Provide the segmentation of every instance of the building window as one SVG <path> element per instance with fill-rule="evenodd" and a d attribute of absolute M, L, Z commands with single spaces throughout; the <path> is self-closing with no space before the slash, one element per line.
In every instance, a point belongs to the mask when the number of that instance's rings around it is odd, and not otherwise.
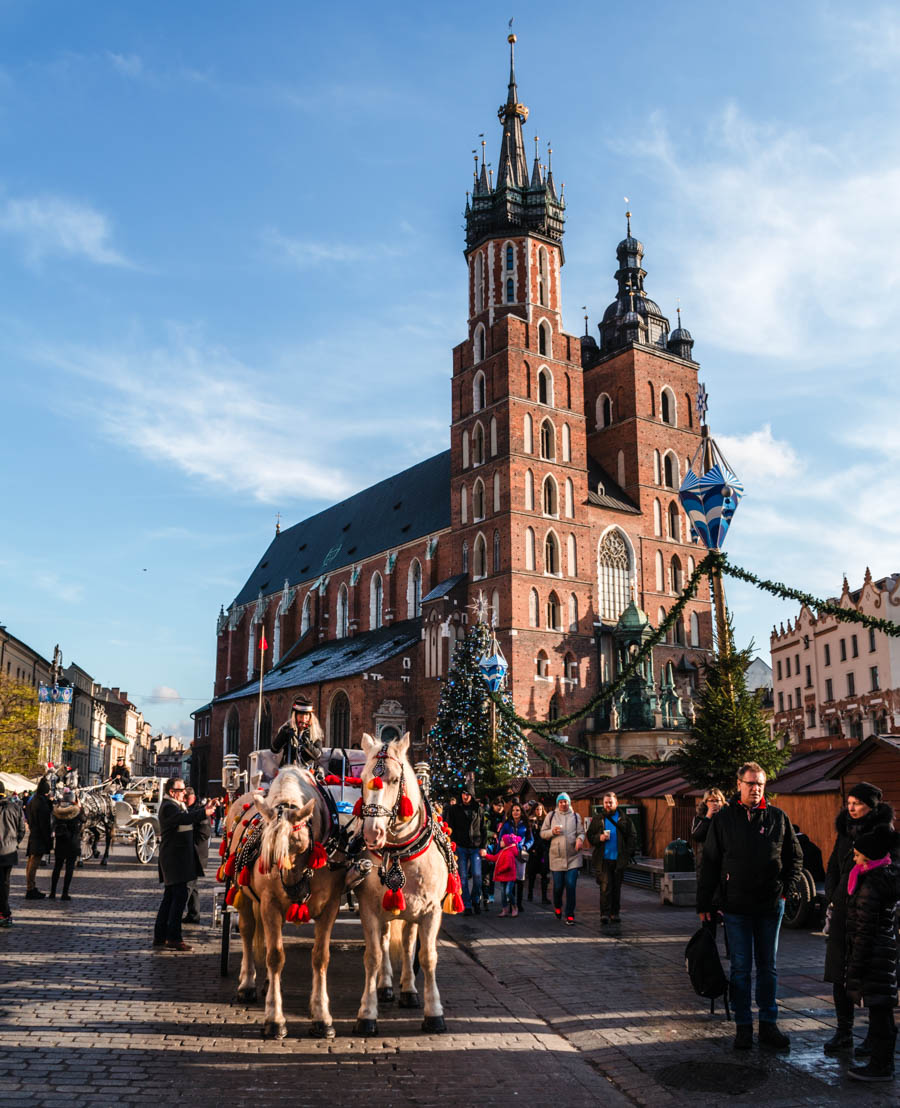
<path fill-rule="evenodd" d="M 547 602 L 546 609 L 547 628 L 551 630 L 560 630 L 560 607 L 558 598 L 555 592 L 550 592 Z"/>
<path fill-rule="evenodd" d="M 336 611 L 336 637 L 341 638 L 346 637 L 348 633 L 348 592 L 346 584 L 342 584 L 338 593 Z"/>
<path fill-rule="evenodd" d="M 677 465 L 677 461 L 672 453 L 667 453 L 664 458 L 663 463 L 663 468 L 664 482 L 665 486 L 671 489 L 676 489 L 678 472 Z"/>
<path fill-rule="evenodd" d="M 855 676 L 852 672 L 847 674 L 847 696 L 855 696 Z"/>
<path fill-rule="evenodd" d="M 539 347 L 539 354 L 545 357 L 548 353 L 549 347 L 549 329 L 545 322 L 541 322 L 538 329 Z"/>
<path fill-rule="evenodd" d="M 549 516 L 558 517 L 558 492 L 555 480 L 549 475 L 544 479 L 542 501 L 544 514 Z"/>
<path fill-rule="evenodd" d="M 555 692 L 550 699 L 548 707 L 548 720 L 552 722 L 557 720 L 559 717 L 559 703 L 557 694 Z"/>
<path fill-rule="evenodd" d="M 484 265 L 483 258 L 483 254 L 480 250 L 475 256 L 474 267 L 474 302 L 475 312 L 478 313 L 483 310 L 483 287 L 484 283 L 483 274 Z"/>
<path fill-rule="evenodd" d="M 598 397 L 596 407 L 596 422 L 598 429 L 610 426 L 612 419 L 611 401 L 608 395 L 604 393 Z"/>
<path fill-rule="evenodd" d="M 567 518 L 574 518 L 574 486 L 571 479 L 567 477 L 565 484 L 565 514 Z"/>
<path fill-rule="evenodd" d="M 674 501 L 670 503 L 668 510 L 668 537 L 675 541 L 680 541 L 680 523 L 677 505 Z"/>
<path fill-rule="evenodd" d="M 544 420 L 541 425 L 540 434 L 540 444 L 541 458 L 547 460 L 555 460 L 555 434 L 553 425 L 550 420 Z"/>
<path fill-rule="evenodd" d="M 478 465 L 483 464 L 485 457 L 485 442 L 484 429 L 479 421 L 475 426 L 472 437 L 472 442 L 473 464 Z"/>
<path fill-rule="evenodd" d="M 485 407 L 486 399 L 486 380 L 483 371 L 478 371 L 475 376 L 473 382 L 473 411 L 479 411 Z"/>
<path fill-rule="evenodd" d="M 499 626 L 500 618 L 500 611 L 499 592 L 495 589 L 492 594 L 491 607 L 491 626 L 495 628 Z"/>
<path fill-rule="evenodd" d="M 550 373 L 546 368 L 542 368 L 538 374 L 538 399 L 539 403 L 550 406 L 553 406 L 553 392 L 552 377 Z"/>
<path fill-rule="evenodd" d="M 301 626 L 300 631 L 301 637 L 306 634 L 310 627 L 311 619 L 312 593 L 310 591 L 304 599 L 301 612 Z"/>
<path fill-rule="evenodd" d="M 571 432 L 568 424 L 563 424 L 562 429 L 562 461 L 567 462 L 571 461 Z"/>
<path fill-rule="evenodd" d="M 826 701 L 831 701 L 834 699 L 833 692 L 833 682 L 831 678 L 827 678 L 825 682 L 825 697 Z"/>
<path fill-rule="evenodd" d="M 840 661 L 846 661 L 847 659 L 846 639 L 841 639 L 840 643 Z"/>
<path fill-rule="evenodd" d="M 811 666 L 807 665 L 805 668 L 805 687 L 809 688 L 812 686 L 811 673 Z"/>
<path fill-rule="evenodd" d="M 547 305 L 548 264 L 547 251 L 542 246 L 539 251 L 538 301 L 543 306 Z"/>
<path fill-rule="evenodd" d="M 225 732 L 225 753 L 230 754 L 239 754 L 240 738 L 240 722 L 237 708 L 233 706 L 230 710 L 227 717 Z"/>
<path fill-rule="evenodd" d="M 494 473 L 493 480 L 493 509 L 495 513 L 500 511 L 501 505 L 500 475 L 499 471 Z"/>
<path fill-rule="evenodd" d="M 545 540 L 544 555 L 544 565 L 545 573 L 554 576 L 558 576 L 561 574 L 558 541 L 554 532 L 548 532 Z"/>
<path fill-rule="evenodd" d="M 529 595 L 529 626 L 534 627 L 538 627 L 539 613 L 539 597 L 536 589 L 531 588 Z"/>
<path fill-rule="evenodd" d="M 782 679 L 782 663 L 779 659 L 776 664 L 777 679 L 780 680 Z"/>
<path fill-rule="evenodd" d="M 687 413 L 688 423 L 689 429 L 693 427 L 693 404 L 691 398 L 687 393 L 684 397 L 685 403 L 685 409 Z"/>
<path fill-rule="evenodd" d="M 485 514 L 484 495 L 484 487 L 483 483 L 480 479 L 475 482 L 473 490 L 473 521 L 477 522 L 483 519 Z"/>
<path fill-rule="evenodd" d="M 801 691 L 798 686 L 795 690 L 795 703 L 798 710 L 801 706 Z"/>
<path fill-rule="evenodd" d="M 571 577 L 577 577 L 577 548 L 575 535 L 570 532 L 567 541 L 568 575 Z"/>
<path fill-rule="evenodd" d="M 490 448 L 491 456 L 495 456 L 498 452 L 497 420 L 492 416 L 490 426 Z"/>
<path fill-rule="evenodd" d="M 524 445 L 524 451 L 527 453 L 533 453 L 533 423 L 531 415 L 526 413 L 524 417 L 524 431 L 523 435 Z"/>
<path fill-rule="evenodd" d="M 831 662 L 830 649 L 830 644 L 824 644 L 824 666 L 830 666 Z"/>
<path fill-rule="evenodd" d="M 858 657 L 858 639 L 856 634 L 851 635 L 851 649 L 852 657 Z"/>
<path fill-rule="evenodd" d="M 348 697 L 343 691 L 338 691 L 333 697 L 330 704 L 328 720 L 329 726 L 329 742 L 332 747 L 341 748 L 348 748 L 350 744 L 350 703 Z"/>
<path fill-rule="evenodd" d="M 692 612 L 690 615 L 690 645 L 694 647 L 699 647 L 700 643 L 699 623 L 699 619 L 696 612 Z"/>
<path fill-rule="evenodd" d="M 649 404 L 649 411 L 651 418 L 655 418 L 656 413 L 655 406 L 655 392 L 652 383 L 648 382 Z"/>
<path fill-rule="evenodd" d="M 786 656 L 785 661 L 785 676 L 790 678 L 791 674 L 791 661 L 790 656 Z"/>
<path fill-rule="evenodd" d="M 619 450 L 617 454 L 617 481 L 621 488 L 625 489 L 626 480 L 625 457 L 623 450 Z"/>
<path fill-rule="evenodd" d="M 781 691 L 778 692 L 779 713 L 784 711 L 784 693 Z"/>
<path fill-rule="evenodd" d="M 569 632 L 577 632 L 579 619 L 578 610 L 578 601 L 576 596 L 573 592 L 569 598 L 569 615 L 568 628 Z"/>
<path fill-rule="evenodd" d="M 483 325 L 479 324 L 475 331 L 474 340 L 474 361 L 477 363 L 483 360 L 485 356 L 485 330 Z"/>
<path fill-rule="evenodd" d="M 479 533 L 476 538 L 473 549 L 473 578 L 477 580 L 487 576 L 487 554 L 486 541 L 483 535 Z"/>
<path fill-rule="evenodd" d="M 684 582 L 682 569 L 680 560 L 677 555 L 673 555 L 670 565 L 671 587 L 671 591 L 676 594 L 680 593 L 684 587 Z"/>
<path fill-rule="evenodd" d="M 871 691 L 878 691 L 880 687 L 879 685 L 878 666 L 874 666 L 870 668 L 870 681 Z"/>
<path fill-rule="evenodd" d="M 506 269 L 511 271 L 514 267 L 514 249 L 511 243 L 506 245 Z"/>
<path fill-rule="evenodd" d="M 525 533 L 525 566 L 526 570 L 535 570 L 536 553 L 535 550 L 535 534 L 533 529 L 529 527 Z"/>
<path fill-rule="evenodd" d="M 462 524 L 466 524 L 468 521 L 467 498 L 467 489 L 465 485 L 463 485 L 460 490 L 460 520 Z"/>
<path fill-rule="evenodd" d="M 373 575 L 370 584 L 370 629 L 376 629 L 381 627 L 383 623 L 383 582 L 380 574 L 376 571 Z"/>
<path fill-rule="evenodd" d="M 876 648 L 876 633 L 874 629 L 869 629 L 868 636 L 869 634 L 869 652 L 875 652 Z"/>
<path fill-rule="evenodd" d="M 662 537 L 661 507 L 659 499 L 654 500 L 653 509 L 653 516 L 654 536 Z"/>
<path fill-rule="evenodd" d="M 530 469 L 525 472 L 525 508 L 530 511 L 534 511 L 534 479 L 532 471 Z"/>
<path fill-rule="evenodd" d="M 506 302 L 511 304 L 515 302 L 514 282 L 512 278 L 508 278 L 506 282 Z"/>
<path fill-rule="evenodd" d="M 499 530 L 495 530 L 493 537 L 493 573 L 499 573 L 501 568 L 501 555 L 500 534 Z"/>
<path fill-rule="evenodd" d="M 674 395 L 668 387 L 662 390 L 660 398 L 661 410 L 661 417 L 663 422 L 670 425 L 677 425 L 675 400 Z"/>
<path fill-rule="evenodd" d="M 548 656 L 542 649 L 538 653 L 536 660 L 536 676 L 542 678 L 547 678 L 549 674 Z"/>
<path fill-rule="evenodd" d="M 601 599 L 601 618 L 608 621 L 616 622 L 629 604 L 632 566 L 629 548 L 621 533 L 614 529 L 608 532 L 601 541 L 598 554 L 598 566 L 599 588 Z"/>
<path fill-rule="evenodd" d="M 409 569 L 408 578 L 408 618 L 418 618 L 421 614 L 422 584 L 422 570 L 418 559 L 413 559 Z"/>
<path fill-rule="evenodd" d="M 789 712 L 793 707 L 792 698 L 791 694 L 788 694 L 788 700 L 787 705 Z"/>
<path fill-rule="evenodd" d="M 806 718 L 806 722 L 807 728 L 812 729 L 816 727 L 816 712 L 814 707 L 812 707 L 807 709 Z"/>
<path fill-rule="evenodd" d="M 658 450 L 654 450 L 653 458 L 654 472 L 654 482 L 658 485 L 662 484 L 662 473 L 661 456 Z"/>
<path fill-rule="evenodd" d="M 464 541 L 462 545 L 462 573 L 467 573 L 469 566 L 469 553 L 468 542 Z"/>

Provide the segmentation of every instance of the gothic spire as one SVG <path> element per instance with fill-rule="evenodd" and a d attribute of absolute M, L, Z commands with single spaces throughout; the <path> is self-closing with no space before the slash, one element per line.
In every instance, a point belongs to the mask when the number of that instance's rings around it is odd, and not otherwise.
<path fill-rule="evenodd" d="M 517 40 L 515 34 L 509 34 L 508 39 L 510 47 L 510 71 L 507 102 L 498 109 L 498 117 L 503 127 L 503 138 L 497 178 L 498 189 L 508 184 L 514 187 L 523 188 L 528 186 L 528 176 L 522 127 L 528 116 L 528 108 L 518 102 L 518 97 L 515 73 L 514 47 Z"/>

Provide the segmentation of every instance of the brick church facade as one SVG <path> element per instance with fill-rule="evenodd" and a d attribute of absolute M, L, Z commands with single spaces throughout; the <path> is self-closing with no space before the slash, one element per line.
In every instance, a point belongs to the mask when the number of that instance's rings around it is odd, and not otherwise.
<path fill-rule="evenodd" d="M 465 635 L 477 597 L 482 593 L 510 668 L 509 684 L 518 713 L 540 720 L 582 707 L 616 671 L 623 653 L 662 618 L 699 558 L 677 498 L 677 488 L 701 440 L 693 405 L 698 385 L 691 334 L 670 324 L 644 290 L 643 246 L 630 232 L 617 248 L 616 292 L 599 325 L 599 341 L 565 332 L 561 323 L 565 204 L 548 165 L 526 163 L 523 129 L 529 111 L 518 100 L 511 35 L 508 97 L 499 112 L 502 134 L 496 181 L 481 158 L 466 205 L 466 257 L 469 276 L 465 339 L 453 350 L 451 448 L 277 533 L 240 592 L 218 618 L 215 699 L 195 714 L 194 781 L 215 791 L 225 751 L 246 756 L 288 717 L 292 697 L 300 690 L 312 699 L 330 745 L 358 745 L 364 730 L 383 738 L 408 730 L 421 757 L 456 641 Z M 572 745 L 607 752 L 661 756 L 683 739 L 695 675 L 713 641 L 709 592 L 705 583 L 666 643 L 656 648 L 636 700 L 604 705 L 565 732 Z M 262 726 L 257 729 L 260 633 L 270 644 L 264 658 Z M 557 761 L 585 774 L 594 768 L 554 748 Z"/>

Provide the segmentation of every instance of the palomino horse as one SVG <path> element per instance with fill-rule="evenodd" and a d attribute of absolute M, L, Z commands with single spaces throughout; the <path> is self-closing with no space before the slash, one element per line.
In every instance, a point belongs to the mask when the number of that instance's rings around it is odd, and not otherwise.
<path fill-rule="evenodd" d="M 311 1032 L 314 1037 L 334 1038 L 326 981 L 331 934 L 345 886 L 346 870 L 329 868 L 324 847 L 332 828 L 330 813 L 308 770 L 293 766 L 281 769 L 266 798 L 250 793 L 236 800 L 229 810 L 226 821 L 227 856 L 221 872 L 233 875 L 239 895 L 238 908 L 243 953 L 237 998 L 249 1002 L 256 1001 L 256 960 L 262 960 L 264 946 L 268 978 L 263 1035 L 282 1039 L 288 1033 L 282 1007 L 281 976 L 285 960 L 282 932 L 284 921 L 301 922 L 316 920 L 312 953 Z"/>
<path fill-rule="evenodd" d="M 356 1022 L 356 1034 L 377 1035 L 378 1000 L 391 998 L 392 973 L 390 964 L 391 922 L 397 920 L 401 958 L 400 1007 L 419 1008 L 413 968 L 417 935 L 420 941 L 420 961 L 424 972 L 425 1016 L 421 1029 L 427 1032 L 443 1032 L 446 1028 L 436 980 L 437 942 L 444 898 L 449 894 L 448 911 L 460 911 L 459 878 L 450 845 L 422 793 L 408 757 L 409 733 L 384 745 L 366 733 L 361 745 L 368 758 L 362 773 L 362 797 L 358 809 L 368 850 L 381 862 L 377 875 L 371 873 L 357 891 L 365 940 L 365 985 Z"/>

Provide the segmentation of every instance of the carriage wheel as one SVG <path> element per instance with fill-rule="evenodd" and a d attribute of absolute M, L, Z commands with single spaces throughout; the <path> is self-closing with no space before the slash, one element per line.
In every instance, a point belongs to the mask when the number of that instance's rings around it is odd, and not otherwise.
<path fill-rule="evenodd" d="M 84 828 L 81 836 L 79 861 L 83 863 L 92 859 L 96 840 L 96 834 L 89 828 Z"/>
<path fill-rule="evenodd" d="M 807 870 L 802 870 L 797 888 L 793 892 L 791 896 L 787 898 L 783 920 L 784 926 L 790 929 L 800 929 L 806 926 L 812 911 L 813 903 L 816 895 L 815 884 L 811 876 Z"/>
<path fill-rule="evenodd" d="M 135 850 L 138 861 L 142 864 L 149 864 L 155 855 L 158 843 L 158 836 L 151 822 L 147 821 L 138 825 L 135 837 Z"/>

